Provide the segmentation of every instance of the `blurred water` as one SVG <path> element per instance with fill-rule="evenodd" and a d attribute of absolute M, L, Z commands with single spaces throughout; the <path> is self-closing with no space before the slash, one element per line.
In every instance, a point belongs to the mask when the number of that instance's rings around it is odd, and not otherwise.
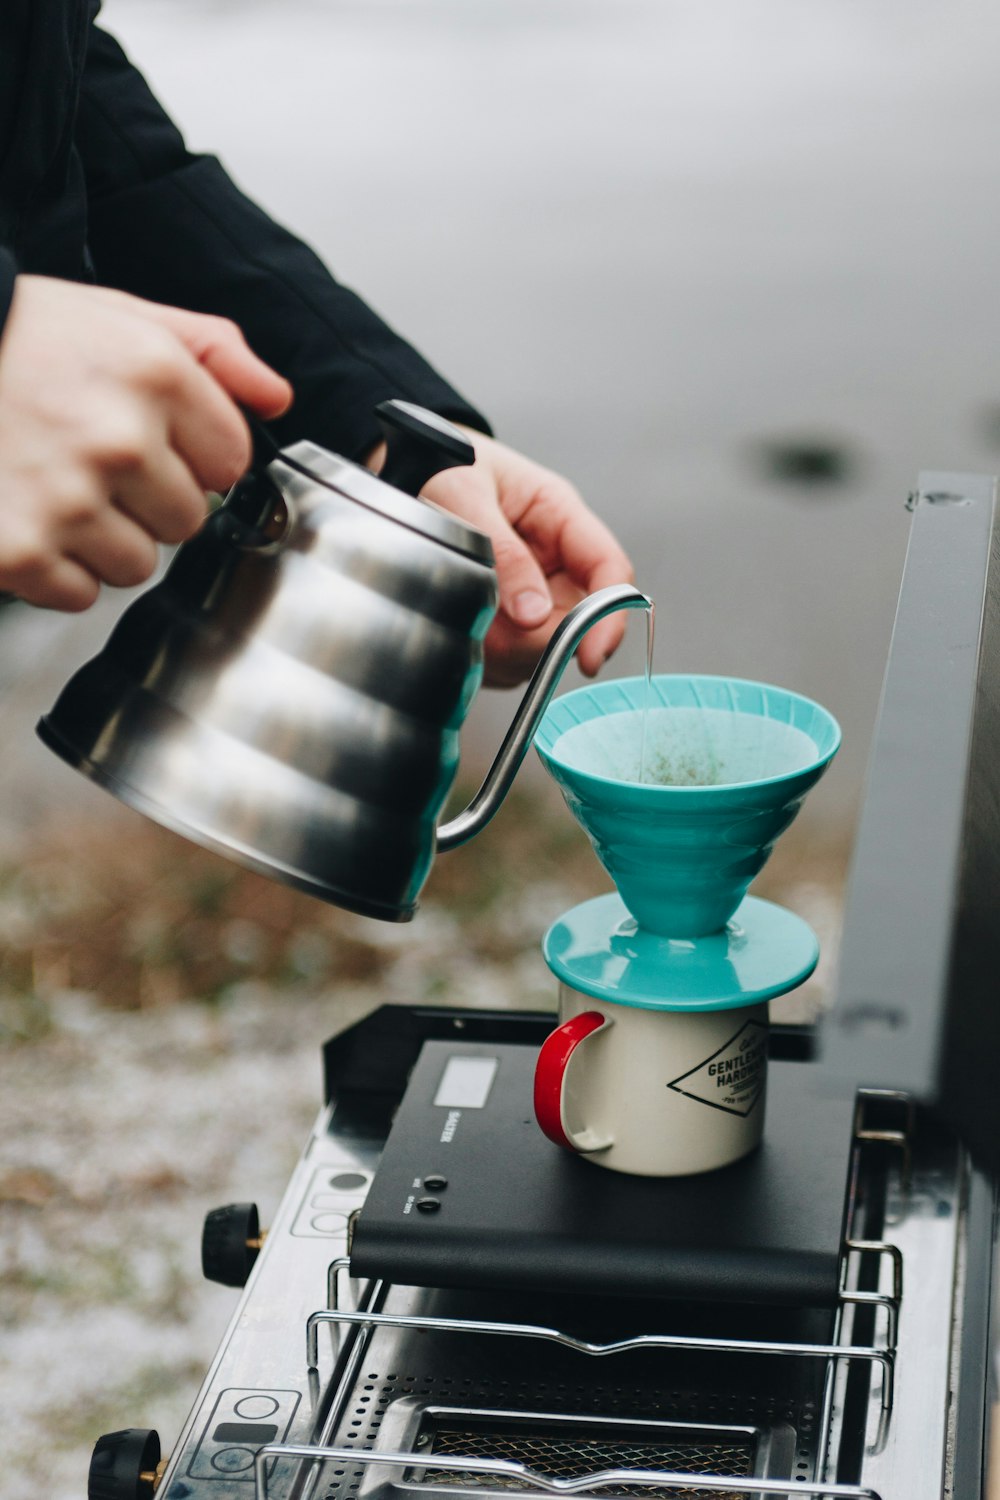
<path fill-rule="evenodd" d="M 845 722 L 845 749 L 816 802 L 833 809 L 854 799 L 864 761 L 908 528 L 902 501 L 921 467 L 990 470 L 998 466 L 1000 196 L 996 187 L 1000 100 L 994 77 L 1000 13 L 986 3 L 836 0 L 326 0 L 106 0 L 104 12 L 197 148 L 215 149 L 246 188 L 314 243 L 341 277 L 357 287 L 489 413 L 500 435 L 570 475 L 623 536 L 658 607 L 656 669 L 725 672 L 771 680 L 821 699 Z M 761 462 L 761 444 L 805 441 L 847 449 L 843 481 L 784 483 Z M 490 743 L 510 701 L 477 707 L 472 739 Z M 641 669 L 639 629 L 621 668 Z"/>

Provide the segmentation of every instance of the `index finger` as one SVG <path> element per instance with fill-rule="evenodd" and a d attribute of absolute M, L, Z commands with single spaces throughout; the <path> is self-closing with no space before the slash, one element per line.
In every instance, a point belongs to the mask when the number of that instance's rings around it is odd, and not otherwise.
<path fill-rule="evenodd" d="M 288 381 L 269 366 L 250 348 L 237 324 L 226 318 L 159 304 L 148 304 L 148 315 L 176 335 L 196 360 L 236 402 L 247 407 L 264 419 L 276 418 L 287 410 L 292 401 L 292 388 Z"/>
<path fill-rule="evenodd" d="M 619 647 L 624 637 L 628 619 L 626 611 L 618 610 L 601 621 L 587 633 L 577 652 L 577 659 L 581 669 L 588 676 L 594 676 Z M 634 573 L 623 552 L 627 571 L 609 566 L 596 568 L 586 590 L 589 594 L 612 584 L 624 582 L 634 582 Z"/>
<path fill-rule="evenodd" d="M 634 570 L 629 558 L 608 526 L 571 490 L 565 497 L 529 506 L 520 519 L 517 529 L 535 545 L 536 552 L 544 558 L 547 571 L 564 570 L 583 592 L 589 594 L 612 584 L 634 581 Z M 593 676 L 619 645 L 624 635 L 626 624 L 624 612 L 617 612 L 599 623 L 587 634 L 577 653 L 578 664 L 587 675 Z"/>
<path fill-rule="evenodd" d="M 235 402 L 184 346 L 180 345 L 180 354 L 173 372 L 166 410 L 169 444 L 186 464 L 203 489 L 224 492 L 247 470 L 253 454 L 248 425 Z"/>

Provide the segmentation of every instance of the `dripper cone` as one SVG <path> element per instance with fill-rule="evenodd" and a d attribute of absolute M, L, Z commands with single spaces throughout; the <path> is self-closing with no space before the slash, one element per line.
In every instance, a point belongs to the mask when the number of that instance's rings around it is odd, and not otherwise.
<path fill-rule="evenodd" d="M 633 916 L 647 931 L 673 938 L 694 938 L 721 930 L 736 910 L 779 836 L 793 820 L 805 796 L 825 770 L 840 744 L 840 728 L 828 712 L 811 700 L 776 687 L 733 678 L 671 675 L 651 679 L 644 756 L 642 738 L 647 681 L 641 677 L 605 682 L 566 694 L 549 706 L 535 739 L 536 748 Z M 644 762 L 644 779 L 640 782 L 640 756 Z"/>

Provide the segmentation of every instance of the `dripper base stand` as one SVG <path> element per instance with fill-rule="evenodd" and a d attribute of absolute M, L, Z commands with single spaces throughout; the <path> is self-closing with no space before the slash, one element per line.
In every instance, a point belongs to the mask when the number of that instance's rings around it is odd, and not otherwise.
<path fill-rule="evenodd" d="M 616 891 L 584 902 L 563 915 L 549 929 L 543 941 L 543 954 L 554 976 L 574 990 L 614 1004 L 669 1011 L 701 1011 L 730 1009 L 776 998 L 803 983 L 813 972 L 820 956 L 817 935 L 804 920 L 778 904 L 746 896 L 723 930 L 700 938 L 670 939 L 641 928 Z"/>

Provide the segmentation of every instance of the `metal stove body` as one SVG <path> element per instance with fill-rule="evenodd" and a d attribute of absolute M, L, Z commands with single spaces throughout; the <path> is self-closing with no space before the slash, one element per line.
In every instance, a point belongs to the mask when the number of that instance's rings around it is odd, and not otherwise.
<path fill-rule="evenodd" d="M 209 1376 L 156 1490 L 168 1500 L 244 1500 L 312 1495 L 317 1500 L 393 1500 L 394 1496 L 501 1489 L 526 1494 L 598 1489 L 605 1494 L 924 1496 L 979 1493 L 955 1487 L 965 1468 L 979 1476 L 982 1459 L 986 1349 L 984 1319 L 991 1273 L 993 1193 L 951 1134 L 897 1095 L 861 1094 L 846 1174 L 841 1296 L 833 1309 L 715 1306 L 549 1294 L 422 1289 L 351 1279 L 348 1255 L 350 1226 L 376 1173 L 394 1096 L 425 1038 L 530 1041 L 546 1034 L 551 1016 L 387 1008 L 328 1047 L 328 1075 L 335 1078 L 366 1053 L 374 1064 L 362 1086 L 333 1093 L 296 1170 Z"/>
<path fill-rule="evenodd" d="M 149 1445 L 133 1488 L 122 1488 L 111 1445 L 90 1491 L 95 1498 L 150 1494 L 166 1500 L 398 1500 L 405 1496 L 509 1494 L 836 1496 L 849 1500 L 976 1500 L 984 1494 L 990 1413 L 996 1201 L 986 1106 L 973 1121 L 976 1166 L 964 1141 L 969 1102 L 953 1107 L 955 1054 L 940 1041 L 919 1053 L 926 1071 L 913 1089 L 897 1076 L 870 1077 L 861 970 L 847 924 L 844 962 L 852 983 L 849 1015 L 834 1019 L 832 1058 L 802 1062 L 822 1088 L 825 1069 L 857 1084 L 852 1130 L 844 1146 L 839 1286 L 832 1305 L 773 1307 L 747 1299 L 713 1304 L 539 1291 L 423 1289 L 351 1277 L 349 1240 L 379 1166 L 391 1121 L 425 1040 L 539 1045 L 552 1016 L 422 1008 L 384 1009 L 327 1045 L 327 1100 L 242 1293 L 235 1315 L 171 1457 L 156 1469 Z M 994 485 L 967 477 L 934 475 L 922 481 L 899 614 L 906 623 L 923 596 L 928 630 L 950 641 L 955 667 L 972 685 L 965 745 L 976 742 L 1000 667 L 989 660 L 991 598 L 1000 588 Z M 967 832 L 968 808 L 983 805 L 982 757 L 958 751 L 943 771 L 964 794 L 948 796 L 954 821 Z M 912 918 L 934 926 L 949 953 L 959 933 L 971 944 L 962 893 L 969 861 L 957 860 L 950 902 Z M 892 656 L 859 847 L 872 846 L 872 822 L 882 820 L 880 744 L 892 746 Z M 925 576 L 925 547 L 964 557 L 966 592 L 955 600 Z M 962 1010 L 955 978 L 969 982 L 968 948 L 962 962 L 939 966 L 940 1012 Z M 439 1184 L 414 1178 L 414 1201 L 442 1192 Z M 975 977 L 975 1004 L 998 989 Z M 882 1025 L 878 994 L 869 995 L 869 1018 Z M 802 1031 L 788 1045 L 812 1045 Z"/>

